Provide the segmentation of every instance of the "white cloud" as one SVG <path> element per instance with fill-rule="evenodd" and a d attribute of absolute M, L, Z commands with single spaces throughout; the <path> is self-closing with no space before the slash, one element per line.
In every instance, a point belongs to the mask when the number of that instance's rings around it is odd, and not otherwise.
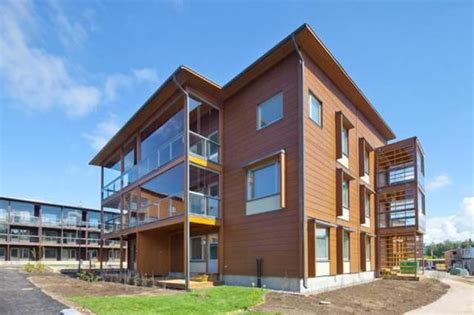
<path fill-rule="evenodd" d="M 130 88 L 134 84 L 144 82 L 157 84 L 158 80 L 158 76 L 156 70 L 149 68 L 143 68 L 141 69 L 132 69 L 130 74 L 123 74 L 119 73 L 111 75 L 109 75 L 106 79 L 104 87 L 104 100 L 110 102 L 115 100 L 119 92 L 124 89 Z"/>
<path fill-rule="evenodd" d="M 429 218 L 426 224 L 426 231 L 425 240 L 426 244 L 433 242 L 441 242 L 445 240 L 458 241 L 462 241 L 470 238 L 474 239 L 473 221 L 474 219 L 474 196 L 463 198 L 460 211 L 453 215 Z"/>
<path fill-rule="evenodd" d="M 115 115 L 110 115 L 107 119 L 101 122 L 96 126 L 95 130 L 91 133 L 83 133 L 83 137 L 89 141 L 90 145 L 94 150 L 99 151 L 110 139 L 119 129 L 119 125 Z"/>
<path fill-rule="evenodd" d="M 448 186 L 452 184 L 452 182 L 449 176 L 445 175 L 439 175 L 428 181 L 426 188 L 428 190 L 433 190 L 441 188 Z"/>
<path fill-rule="evenodd" d="M 0 75 L 5 81 L 5 88 L 10 97 L 21 103 L 28 110 L 46 110 L 56 107 L 61 107 L 69 116 L 81 116 L 90 112 L 99 104 L 101 93 L 99 89 L 91 85 L 79 83 L 70 72 L 65 59 L 50 53 L 32 44 L 31 33 L 31 28 L 40 27 L 40 23 L 36 20 L 36 15 L 31 4 L 25 1 L 11 1 L 0 4 L 0 47 L 1 54 L 0 63 Z"/>
<path fill-rule="evenodd" d="M 55 34 L 61 43 L 68 49 L 72 49 L 82 45 L 87 38 L 87 30 L 78 21 L 68 18 L 58 2 L 50 1 L 41 4 L 47 7 L 48 16 L 54 27 L 54 31 L 49 28 L 53 27 L 42 19 L 32 2 L 19 0 L 0 2 L 0 50 L 1 54 L 0 63 L 0 92 L 6 95 L 25 111 L 45 111 L 53 109 L 60 109 L 70 117 L 84 116 L 93 111 L 103 102 L 110 102 L 117 99 L 119 91 L 138 83 L 157 83 L 158 77 L 156 71 L 150 68 L 132 69 L 129 74 L 114 74 L 106 76 L 103 83 L 93 84 L 85 82 L 83 77 L 86 71 L 79 75 L 71 71 L 81 65 L 71 64 L 67 58 L 47 51 L 44 47 L 40 47 L 36 42 L 44 43 L 38 39 L 43 30 L 50 40 Z M 51 27 L 45 29 L 45 25 Z"/>

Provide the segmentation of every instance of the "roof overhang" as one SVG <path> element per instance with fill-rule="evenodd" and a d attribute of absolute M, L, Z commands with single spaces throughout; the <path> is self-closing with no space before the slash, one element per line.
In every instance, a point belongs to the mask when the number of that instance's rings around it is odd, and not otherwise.
<path fill-rule="evenodd" d="M 219 97 L 222 88 L 216 83 L 212 81 L 195 71 L 183 65 L 176 69 L 173 73 L 153 94 L 127 122 L 108 142 L 95 156 L 88 164 L 99 166 L 106 162 L 108 158 L 120 149 L 121 145 L 127 141 L 137 132 L 158 109 L 180 90 L 173 78 L 182 86 L 191 86 L 195 89 L 202 91 L 206 91 L 218 97 Z"/>

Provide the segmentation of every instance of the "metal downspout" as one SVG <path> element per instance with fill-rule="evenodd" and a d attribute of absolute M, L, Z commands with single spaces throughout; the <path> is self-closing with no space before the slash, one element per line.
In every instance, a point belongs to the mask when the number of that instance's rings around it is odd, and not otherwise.
<path fill-rule="evenodd" d="M 185 94 L 186 98 L 184 109 L 185 113 L 185 121 L 184 125 L 185 129 L 185 151 L 184 149 L 185 157 L 185 191 L 186 201 L 185 224 L 185 232 L 184 230 L 185 244 L 186 248 L 184 250 L 186 251 L 185 256 L 186 256 L 185 269 L 185 289 L 188 290 L 190 289 L 190 258 L 190 248 L 189 244 L 190 236 L 189 209 L 189 185 L 190 181 L 189 158 L 189 100 L 189 94 L 181 85 L 176 78 L 175 74 L 173 74 L 173 80 L 179 89 Z"/>
<path fill-rule="evenodd" d="M 305 196 L 305 170 L 304 147 L 304 138 L 305 134 L 304 121 L 304 103 L 305 98 L 304 87 L 304 69 L 305 65 L 303 56 L 298 46 L 295 35 L 293 32 L 292 38 L 295 49 L 298 55 L 299 60 L 300 64 L 300 68 L 301 95 L 301 117 L 300 126 L 301 130 L 300 134 L 301 152 L 300 164 L 301 170 L 301 201 L 300 199 L 301 212 L 301 265 L 303 273 L 303 284 L 304 288 L 308 289 L 307 280 L 307 252 L 305 244 L 307 239 L 306 226 L 306 219 Z"/>

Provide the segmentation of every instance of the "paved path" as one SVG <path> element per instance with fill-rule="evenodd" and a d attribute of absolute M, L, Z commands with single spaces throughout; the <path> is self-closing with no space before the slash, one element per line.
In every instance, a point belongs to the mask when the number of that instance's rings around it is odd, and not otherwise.
<path fill-rule="evenodd" d="M 68 307 L 54 300 L 42 292 L 31 283 L 27 278 L 28 274 L 20 273 L 20 269 L 14 268 L 0 267 L 0 314 L 5 315 L 23 315 L 27 314 L 46 315 L 59 314 L 60 311 Z"/>
<path fill-rule="evenodd" d="M 470 284 L 459 280 L 453 280 L 452 277 L 447 276 L 439 278 L 439 280 L 451 286 L 446 294 L 436 301 L 420 308 L 406 313 L 408 315 L 444 314 L 474 314 L 474 284 Z"/>

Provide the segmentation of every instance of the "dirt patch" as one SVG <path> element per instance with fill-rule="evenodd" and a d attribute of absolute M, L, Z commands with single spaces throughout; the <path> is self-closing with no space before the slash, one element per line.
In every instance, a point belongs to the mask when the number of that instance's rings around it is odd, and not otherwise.
<path fill-rule="evenodd" d="M 91 313 L 68 300 L 69 297 L 80 296 L 151 296 L 164 295 L 179 294 L 184 291 L 180 291 L 153 287 L 140 287 L 101 281 L 93 282 L 88 282 L 66 276 L 61 274 L 53 273 L 34 274 L 29 279 L 33 284 L 39 288 L 45 293 L 61 303 L 68 305 L 77 309 L 87 314 Z"/>
<path fill-rule="evenodd" d="M 266 300 L 264 304 L 255 307 L 254 311 L 264 311 L 288 314 L 312 314 L 316 313 L 327 314 L 365 314 L 369 313 L 376 314 L 402 314 L 408 311 L 433 302 L 438 299 L 447 292 L 449 286 L 433 279 L 423 279 L 419 281 L 379 280 L 369 283 L 341 289 L 334 291 L 318 294 L 308 296 L 271 292 L 266 295 Z M 332 304 L 320 304 L 321 301 L 327 301 Z"/>

